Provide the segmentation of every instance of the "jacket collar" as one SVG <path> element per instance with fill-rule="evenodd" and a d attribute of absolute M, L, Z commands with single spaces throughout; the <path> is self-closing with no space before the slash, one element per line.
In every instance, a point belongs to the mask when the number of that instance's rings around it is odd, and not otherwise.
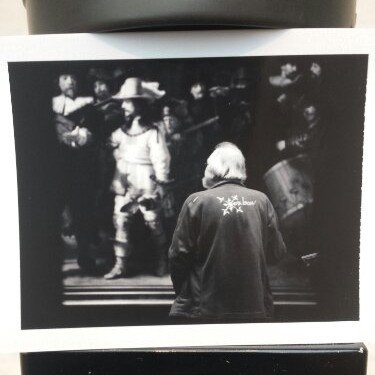
<path fill-rule="evenodd" d="M 227 184 L 234 184 L 242 186 L 244 186 L 244 185 L 240 180 L 236 179 L 227 179 L 229 180 L 224 180 L 220 181 L 209 188 L 209 189 L 213 189 L 220 186 Z"/>

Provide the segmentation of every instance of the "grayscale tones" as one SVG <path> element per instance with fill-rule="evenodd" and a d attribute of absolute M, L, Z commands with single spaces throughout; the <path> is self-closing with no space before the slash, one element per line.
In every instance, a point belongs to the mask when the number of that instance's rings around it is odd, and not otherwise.
<path fill-rule="evenodd" d="M 64 61 L 9 64 L 16 144 L 19 192 L 22 280 L 24 320 L 27 327 L 124 325 L 235 322 L 262 322 L 356 320 L 359 310 L 359 236 L 364 106 L 367 70 L 367 55 L 326 55 L 140 60 Z M 41 322 L 41 309 L 54 312 Z"/>

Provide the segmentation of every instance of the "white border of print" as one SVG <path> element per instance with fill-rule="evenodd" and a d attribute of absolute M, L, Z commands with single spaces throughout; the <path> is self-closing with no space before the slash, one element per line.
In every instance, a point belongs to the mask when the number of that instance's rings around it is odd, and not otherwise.
<path fill-rule="evenodd" d="M 2 179 L 0 199 L 1 214 L 0 223 L 2 238 L 0 273 L 1 316 L 0 321 L 0 352 L 17 352 L 86 349 L 230 345 L 248 345 L 350 342 L 363 341 L 371 346 L 375 335 L 375 315 L 373 289 L 375 282 L 372 218 L 375 211 L 375 181 L 371 163 L 375 158 L 375 106 L 375 30 L 353 29 L 318 29 L 277 31 L 268 30 L 130 33 L 58 35 L 0 38 L 0 121 L 1 127 L 0 168 Z M 361 264 L 360 277 L 361 314 L 359 322 L 241 324 L 221 325 L 163 326 L 33 330 L 21 331 L 20 326 L 20 291 L 17 192 L 14 141 L 7 61 L 44 61 L 69 60 L 202 57 L 332 54 L 349 54 L 353 53 L 370 54 L 366 110 L 361 241 Z"/>

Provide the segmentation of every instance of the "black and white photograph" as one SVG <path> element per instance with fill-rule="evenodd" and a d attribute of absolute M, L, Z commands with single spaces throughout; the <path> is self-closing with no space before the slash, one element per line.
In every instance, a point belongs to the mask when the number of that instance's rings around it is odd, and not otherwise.
<path fill-rule="evenodd" d="M 175 324 L 351 321 L 359 319 L 359 246 L 361 201 L 363 137 L 368 55 L 293 55 L 285 56 L 205 58 L 8 62 L 16 149 L 20 237 L 22 329 L 41 328 Z"/>

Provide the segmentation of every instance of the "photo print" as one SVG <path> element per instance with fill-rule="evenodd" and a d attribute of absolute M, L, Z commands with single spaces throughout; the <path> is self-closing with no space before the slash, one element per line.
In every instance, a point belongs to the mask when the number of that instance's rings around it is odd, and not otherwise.
<path fill-rule="evenodd" d="M 359 243 L 364 115 L 368 55 L 306 55 L 220 58 L 79 61 L 10 62 L 9 71 L 16 149 L 18 182 L 21 262 L 22 328 L 36 328 L 196 323 L 281 322 L 359 320 Z"/>

